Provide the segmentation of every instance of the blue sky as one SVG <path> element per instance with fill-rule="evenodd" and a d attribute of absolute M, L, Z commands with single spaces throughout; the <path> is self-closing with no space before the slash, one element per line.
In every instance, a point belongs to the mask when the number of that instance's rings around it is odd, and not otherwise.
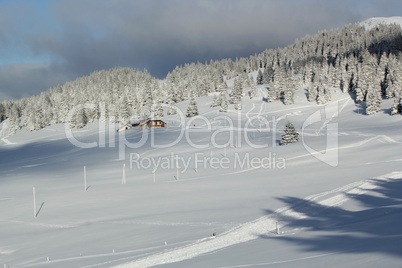
<path fill-rule="evenodd" d="M 336 28 L 346 24 L 361 21 L 374 16 L 393 16 L 402 15 L 402 1 L 386 0 L 339 0 L 335 1 L 309 0 L 190 0 L 36 0 L 0 0 L 0 99 L 13 99 L 37 94 L 54 86 L 101 69 L 108 69 L 118 66 L 126 66 L 141 69 L 147 68 L 153 75 L 162 78 L 177 65 L 195 61 L 246 56 L 260 52 L 267 48 L 274 48 L 284 46 L 307 34 L 313 34 L 320 30 Z"/>

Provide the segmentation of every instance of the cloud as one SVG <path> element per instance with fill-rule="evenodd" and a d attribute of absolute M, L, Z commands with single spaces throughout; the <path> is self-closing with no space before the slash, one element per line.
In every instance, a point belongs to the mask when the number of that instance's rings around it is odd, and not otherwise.
<path fill-rule="evenodd" d="M 0 69 L 0 77 L 7 80 L 0 83 L 1 91 L 13 89 L 8 94 L 15 97 L 45 90 L 53 83 L 58 84 L 100 69 L 107 69 L 118 66 L 127 66 L 141 69 L 146 68 L 154 75 L 162 78 L 177 65 L 197 61 L 246 56 L 260 52 L 267 48 L 282 47 L 307 34 L 315 34 L 318 30 L 335 28 L 373 16 L 377 8 L 378 12 L 377 16 L 391 16 L 397 8 L 402 9 L 398 1 L 377 1 L 345 0 L 331 1 L 309 0 L 305 1 L 287 0 L 278 1 L 260 0 L 163 0 L 136 0 L 94 1 L 61 0 L 57 1 L 42 1 L 40 8 L 25 1 L 18 1 L 5 7 L 0 6 L 0 58 L 16 63 L 23 63 L 20 67 L 5 65 Z M 13 83 L 11 72 L 23 72 L 26 82 Z M 25 16 L 5 16 L 17 10 L 23 10 Z M 34 84 L 35 87 L 25 88 L 25 84 Z"/>
<path fill-rule="evenodd" d="M 5 99 L 11 99 L 25 97 L 38 94 L 38 93 L 56 85 L 61 81 L 65 81 L 74 78 L 68 75 L 68 71 L 61 69 L 62 67 L 56 64 L 42 63 L 21 63 L 19 64 L 9 64 L 0 66 L 0 87 L 1 89 L 0 98 Z"/>

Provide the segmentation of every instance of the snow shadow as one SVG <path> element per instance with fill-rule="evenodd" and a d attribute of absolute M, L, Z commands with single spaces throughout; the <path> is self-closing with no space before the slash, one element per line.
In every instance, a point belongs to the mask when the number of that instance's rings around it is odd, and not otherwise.
<path fill-rule="evenodd" d="M 9 174 L 33 173 L 62 174 L 66 171 L 70 172 L 73 170 L 82 170 L 82 165 L 91 166 L 96 166 L 100 163 L 106 163 L 112 158 L 118 158 L 118 148 L 96 148 L 83 149 L 75 146 L 67 140 L 57 140 L 53 141 L 48 141 L 34 142 L 8 147 L 6 146 L 0 147 L 0 181 Z"/>
<path fill-rule="evenodd" d="M 36 142 L 9 147 L 0 147 L 0 175 L 2 171 L 7 172 L 14 172 L 23 168 L 46 164 L 54 162 L 59 159 L 63 159 L 63 153 L 69 150 L 75 149 L 69 144 L 60 142 L 51 141 L 49 142 Z"/>
<path fill-rule="evenodd" d="M 35 217 L 37 217 L 41 211 L 45 203 L 46 202 L 42 202 L 40 207 L 35 215 Z"/>
<path fill-rule="evenodd" d="M 293 210 L 285 216 L 278 215 L 278 219 L 281 223 L 281 235 L 267 234 L 259 237 L 269 239 L 275 239 L 298 245 L 305 252 L 341 252 L 353 254 L 360 253 L 379 253 L 396 256 L 402 258 L 402 251 L 400 247 L 402 239 L 402 180 L 391 180 L 393 181 L 374 180 L 376 188 L 363 194 L 347 195 L 348 201 L 340 207 L 323 205 L 317 202 L 293 197 L 278 198 Z M 264 211 L 270 215 L 277 214 L 273 211 L 268 210 Z M 288 235 L 295 232 L 296 234 Z"/>

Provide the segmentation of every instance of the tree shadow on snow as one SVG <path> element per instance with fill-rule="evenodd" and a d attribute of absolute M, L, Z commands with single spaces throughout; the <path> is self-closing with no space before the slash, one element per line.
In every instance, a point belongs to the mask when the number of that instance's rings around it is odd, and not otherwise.
<path fill-rule="evenodd" d="M 40 207 L 35 215 L 35 217 L 37 217 L 41 211 L 45 203 L 46 202 L 42 202 Z"/>
<path fill-rule="evenodd" d="M 278 219 L 282 226 L 283 235 L 277 235 L 268 234 L 261 236 L 262 238 L 275 239 L 298 245 L 305 251 L 322 251 L 352 253 L 382 253 L 402 257 L 402 251 L 400 247 L 402 238 L 402 180 L 391 180 L 393 181 L 374 180 L 376 188 L 363 194 L 355 195 L 346 195 L 350 198 L 347 202 L 353 209 L 349 210 L 339 207 L 329 206 L 307 200 L 294 197 L 284 197 L 279 199 L 292 209 L 289 217 L 278 215 Z M 285 234 L 296 229 L 297 235 L 290 236 Z M 303 218 L 291 216 L 295 213 L 303 214 Z M 275 214 L 274 210 L 266 210 L 266 214 Z"/>

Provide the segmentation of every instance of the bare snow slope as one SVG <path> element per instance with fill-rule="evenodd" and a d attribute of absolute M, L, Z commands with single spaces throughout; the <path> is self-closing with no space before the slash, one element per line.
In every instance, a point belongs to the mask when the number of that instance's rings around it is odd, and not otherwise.
<path fill-rule="evenodd" d="M 215 108 L 209 107 L 213 96 L 197 98 L 199 112 L 203 116 L 180 125 L 179 115 L 163 117 L 169 127 L 153 131 L 129 130 L 119 137 L 113 125 L 94 124 L 73 132 L 75 139 L 80 142 L 99 144 L 93 148 L 85 149 L 73 145 L 68 139 L 63 125 L 52 126 L 36 132 L 23 131 L 0 142 L 0 262 L 10 267 L 141 267 L 157 265 L 165 267 L 248 267 L 270 265 L 322 267 L 342 264 L 346 267 L 372 265 L 395 266 L 402 258 L 399 248 L 402 192 L 401 176 L 402 117 L 387 114 L 392 101 L 384 101 L 382 111 L 374 115 L 364 116 L 348 95 L 333 89 L 333 101 L 327 106 L 308 103 L 302 90 L 296 92 L 297 105 L 284 106 L 281 102 L 265 103 L 260 100 L 267 90 L 260 86 L 258 99 L 243 98 L 243 110 L 238 114 L 231 105 L 225 117 Z M 302 138 L 299 143 L 279 147 L 277 143 L 287 121 L 292 121 Z M 331 137 L 336 137 L 338 146 L 326 152 L 339 160 L 335 167 L 317 159 Z M 175 145 L 156 148 L 153 144 L 166 145 L 172 141 Z M 34 211 L 33 198 L 33 186 L 36 192 L 36 206 Z M 179 108 L 185 111 L 189 101 L 180 104 Z M 87 183 L 84 185 L 84 165 L 87 172 Z M 336 126 L 337 132 L 327 132 Z M 124 159 L 119 160 L 122 148 Z M 276 234 L 277 220 L 280 234 Z M 123 164 L 126 168 L 123 176 Z"/>
<path fill-rule="evenodd" d="M 150 256 L 140 260 L 122 265 L 114 266 L 117 268 L 147 267 L 187 260 L 198 256 L 252 240 L 254 240 L 264 236 L 273 238 L 277 235 L 285 235 L 297 231 L 290 228 L 286 228 L 286 234 L 280 231 L 284 226 L 291 225 L 293 221 L 299 221 L 307 218 L 307 215 L 316 214 L 320 214 L 321 210 L 329 208 L 333 209 L 348 201 L 351 195 L 363 195 L 377 187 L 379 183 L 388 183 L 402 178 L 402 172 L 396 172 L 391 174 L 387 174 L 379 178 L 357 182 L 326 192 L 306 197 L 304 201 L 291 207 L 283 207 L 277 210 L 273 213 L 248 223 L 243 224 L 216 237 L 202 239 L 193 244 Z"/>

